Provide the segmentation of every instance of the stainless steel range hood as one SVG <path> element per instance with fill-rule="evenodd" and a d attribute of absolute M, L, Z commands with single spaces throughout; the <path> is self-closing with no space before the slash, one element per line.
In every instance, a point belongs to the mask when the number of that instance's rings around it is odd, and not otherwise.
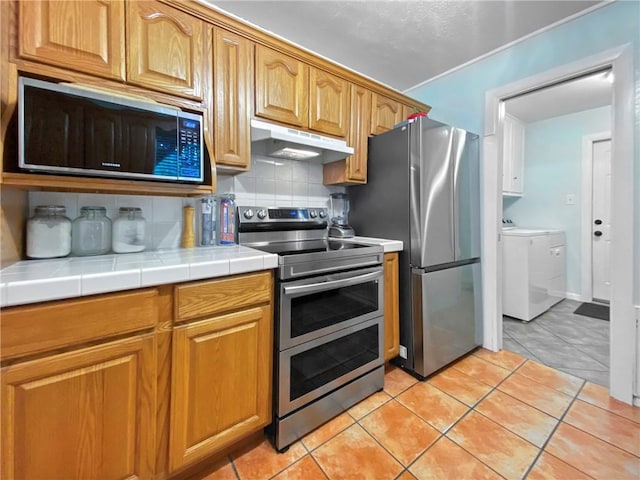
<path fill-rule="evenodd" d="M 251 119 L 252 154 L 262 155 L 279 158 L 326 163 L 344 159 L 354 153 L 354 148 L 347 146 L 346 141 L 297 130 L 287 127 L 273 124 L 256 119 Z"/>

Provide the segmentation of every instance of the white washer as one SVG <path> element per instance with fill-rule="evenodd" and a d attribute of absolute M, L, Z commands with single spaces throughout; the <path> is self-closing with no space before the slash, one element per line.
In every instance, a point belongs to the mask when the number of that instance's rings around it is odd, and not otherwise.
<path fill-rule="evenodd" d="M 504 228 L 502 232 L 503 236 L 503 314 L 525 321 L 529 321 L 539 315 L 564 298 L 566 293 L 565 268 L 565 235 L 563 231 L 547 229 Z"/>

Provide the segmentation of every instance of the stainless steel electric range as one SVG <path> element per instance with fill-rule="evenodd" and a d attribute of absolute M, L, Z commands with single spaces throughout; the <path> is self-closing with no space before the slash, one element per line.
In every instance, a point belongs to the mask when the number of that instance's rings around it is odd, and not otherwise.
<path fill-rule="evenodd" d="M 240 244 L 278 255 L 279 264 L 276 279 L 274 371 L 274 420 L 267 430 L 277 450 L 282 451 L 307 433 L 383 387 L 384 370 L 383 335 L 383 248 L 327 238 L 327 210 L 323 208 L 277 208 L 246 206 L 238 208 L 238 239 Z"/>

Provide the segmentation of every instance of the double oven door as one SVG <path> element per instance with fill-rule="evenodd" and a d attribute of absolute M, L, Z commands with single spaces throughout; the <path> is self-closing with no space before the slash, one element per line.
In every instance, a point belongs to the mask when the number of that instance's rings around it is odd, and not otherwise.
<path fill-rule="evenodd" d="M 278 381 L 277 414 L 281 417 L 305 405 L 378 366 L 383 364 L 383 274 L 382 265 L 371 268 L 360 269 L 280 283 L 279 288 Z"/>

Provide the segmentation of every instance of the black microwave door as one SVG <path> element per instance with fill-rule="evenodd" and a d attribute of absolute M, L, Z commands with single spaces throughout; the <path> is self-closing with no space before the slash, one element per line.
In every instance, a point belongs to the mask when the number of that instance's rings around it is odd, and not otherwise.
<path fill-rule="evenodd" d="M 90 105 L 85 106 L 85 148 L 86 168 L 104 171 L 126 171 L 126 165 L 122 165 L 122 154 L 123 150 L 122 137 L 122 116 L 116 111 L 86 102 Z"/>
<path fill-rule="evenodd" d="M 96 105 L 86 109 L 87 120 L 85 133 L 87 137 L 86 148 L 87 167 L 97 170 L 161 176 L 170 179 L 177 178 L 177 157 L 176 150 L 177 134 L 176 119 L 165 115 L 143 110 L 128 109 L 127 115 L 123 115 L 116 108 L 100 105 Z"/>
<path fill-rule="evenodd" d="M 25 164 L 33 166 L 41 165 L 46 166 L 80 168 L 85 166 L 83 149 L 84 139 L 84 131 L 83 108 L 76 103 L 67 101 L 65 95 L 56 95 L 51 92 L 31 87 L 24 87 L 30 91 L 25 96 L 24 109 L 25 113 L 24 132 L 23 136 L 24 140 Z"/>

